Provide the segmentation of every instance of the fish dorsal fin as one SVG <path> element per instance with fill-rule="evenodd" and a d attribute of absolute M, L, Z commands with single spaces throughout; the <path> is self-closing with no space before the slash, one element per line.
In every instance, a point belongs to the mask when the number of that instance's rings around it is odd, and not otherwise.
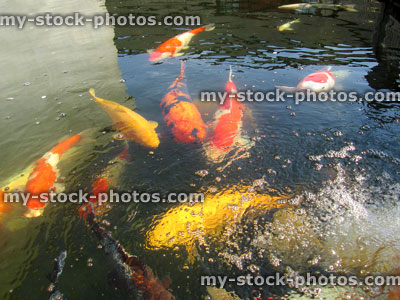
<path fill-rule="evenodd" d="M 150 126 L 154 128 L 157 128 L 158 127 L 158 123 L 154 121 L 149 121 Z"/>
<path fill-rule="evenodd" d="M 229 82 L 232 82 L 232 68 L 230 64 L 229 80 Z"/>
<path fill-rule="evenodd" d="M 89 91 L 90 95 L 94 98 L 96 98 L 95 92 L 93 88 L 90 88 Z"/>

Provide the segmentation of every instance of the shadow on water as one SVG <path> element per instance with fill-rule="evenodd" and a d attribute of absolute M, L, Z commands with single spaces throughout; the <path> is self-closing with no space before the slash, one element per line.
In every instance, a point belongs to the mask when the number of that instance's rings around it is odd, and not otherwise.
<path fill-rule="evenodd" d="M 187 243 L 161 249 L 149 249 L 147 236 L 167 213 L 180 205 L 137 204 L 115 205 L 100 218 L 103 223 L 130 253 L 137 255 L 150 266 L 160 279 L 168 275 L 172 278 L 171 290 L 178 299 L 202 299 L 213 291 L 199 285 L 200 274 L 264 275 L 280 272 L 290 278 L 297 272 L 354 274 L 360 278 L 368 274 L 391 272 L 396 266 L 400 246 L 397 239 L 400 226 L 391 220 L 399 220 L 399 107 L 397 103 L 302 103 L 297 105 L 289 98 L 286 102 L 248 103 L 242 131 L 256 142 L 248 157 L 235 162 L 220 173 L 217 165 L 205 161 L 201 145 L 176 144 L 161 115 L 160 101 L 179 72 L 179 57 L 155 64 L 148 63 L 147 49 L 153 49 L 166 39 L 190 29 L 182 26 L 135 26 L 108 28 L 101 32 L 85 31 L 45 31 L 39 28 L 31 30 L 37 41 L 26 43 L 12 31 L 5 35 L 15 49 L 22 46 L 17 55 L 6 52 L 7 57 L 23 59 L 25 51 L 36 49 L 34 62 L 24 58 L 23 64 L 2 65 L 13 74 L 2 81 L 6 87 L 2 92 L 5 108 L 0 114 L 0 127 L 13 129 L 0 132 L 2 158 L 0 172 L 2 182 L 37 159 L 65 135 L 94 127 L 92 140 L 61 167 L 68 191 L 79 189 L 90 191 L 92 182 L 115 163 L 115 156 L 125 148 L 122 142 L 113 140 L 108 117 L 89 100 L 87 89 L 94 86 L 99 96 L 116 101 L 159 123 L 161 146 L 152 152 L 137 144 L 129 143 L 128 158 L 118 180 L 117 190 L 166 193 L 203 191 L 213 187 L 219 192 L 231 191 L 240 186 L 253 186 L 261 177 L 263 183 L 256 192 L 294 195 L 294 200 L 285 208 L 259 212 L 256 206 L 246 209 L 239 221 L 230 223 L 216 235 L 196 236 L 195 251 L 189 256 Z M 203 24 L 216 23 L 215 30 L 194 37 L 183 58 L 187 59 L 186 77 L 189 92 L 207 122 L 211 122 L 216 106 L 199 102 L 200 91 L 222 91 L 232 65 L 233 80 L 240 90 L 271 91 L 277 85 L 295 86 L 302 77 L 331 65 L 336 79 L 336 90 L 355 91 L 361 94 L 368 91 L 399 90 L 398 7 L 386 3 L 364 0 L 352 0 L 358 12 L 324 9 L 312 9 L 301 12 L 282 10 L 277 7 L 297 1 L 127 1 L 107 0 L 104 6 L 91 2 L 87 10 L 124 14 L 132 13 L 161 16 L 172 15 L 200 15 Z M 68 252 L 65 270 L 60 278 L 59 287 L 68 299 L 126 299 L 126 292 L 110 284 L 107 277 L 113 267 L 93 234 L 79 218 L 74 205 L 48 206 L 42 219 L 27 220 L 14 216 L 6 220 L 0 232 L 1 277 L 6 273 L 8 279 L 0 282 L 1 299 L 42 299 L 48 297 L 46 274 L 50 272 L 54 258 L 65 248 Z M 318 291 L 311 289 L 237 287 L 232 284 L 225 288 L 244 298 L 258 296 L 295 299 L 315 295 Z M 350 290 L 369 298 L 373 292 L 360 289 L 326 287 L 321 294 L 330 300 Z M 293 31 L 278 31 L 276 27 L 298 18 L 301 22 L 293 26 Z M 206 177 L 193 175 L 200 170 L 208 170 Z M 67 117 L 56 120 L 63 111 Z M 70 7 L 61 5 L 66 12 Z"/>

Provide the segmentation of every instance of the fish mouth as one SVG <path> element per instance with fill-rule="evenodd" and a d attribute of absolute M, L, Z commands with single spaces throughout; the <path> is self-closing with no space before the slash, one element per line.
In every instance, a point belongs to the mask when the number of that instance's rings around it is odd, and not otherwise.
<path fill-rule="evenodd" d="M 154 51 L 150 53 L 149 57 L 149 61 L 152 61 L 153 62 L 158 60 L 161 59 L 161 54 L 163 54 L 157 51 Z"/>

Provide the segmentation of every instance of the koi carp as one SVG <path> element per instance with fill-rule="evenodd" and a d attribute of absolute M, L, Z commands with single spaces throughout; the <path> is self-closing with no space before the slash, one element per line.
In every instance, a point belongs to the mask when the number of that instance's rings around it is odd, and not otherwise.
<path fill-rule="evenodd" d="M 296 87 L 280 86 L 276 86 L 276 88 L 289 93 L 294 93 L 300 91 L 304 91 L 309 90 L 318 93 L 323 92 L 327 92 L 333 88 L 335 84 L 335 79 L 331 72 L 329 67 L 327 70 L 322 70 L 311 74 L 307 76 L 300 81 Z"/>
<path fill-rule="evenodd" d="M 211 31 L 215 28 L 214 24 L 209 24 L 186 32 L 185 32 L 174 37 L 168 40 L 160 45 L 153 51 L 149 51 L 150 55 L 148 60 L 154 62 L 170 57 L 175 57 L 183 55 L 181 51 L 188 48 L 188 45 L 192 38 L 197 34 L 204 31 Z"/>
<path fill-rule="evenodd" d="M 223 161 L 228 153 L 235 149 L 239 149 L 235 156 L 239 154 L 240 151 L 250 149 L 254 144 L 254 143 L 241 134 L 243 113 L 245 109 L 245 105 L 238 101 L 237 96 L 237 88 L 231 79 L 232 71 L 230 69 L 229 79 L 226 85 L 225 90 L 227 95 L 224 102 L 217 111 L 214 116 L 211 133 L 207 136 L 207 141 L 204 146 L 207 159 L 215 163 L 218 163 Z"/>
<path fill-rule="evenodd" d="M 115 102 L 97 97 L 94 90 L 90 88 L 89 92 L 99 106 L 104 109 L 113 121 L 114 123 L 113 127 L 121 132 L 123 136 L 121 139 L 128 139 L 150 148 L 157 148 L 160 142 L 157 134 L 155 130 L 158 126 L 158 122 L 149 121 L 134 111 Z"/>
<path fill-rule="evenodd" d="M 56 191 L 55 184 L 58 177 L 57 174 L 58 173 L 57 166 L 63 153 L 70 149 L 74 146 L 81 140 L 82 137 L 79 133 L 63 141 L 48 152 L 40 159 L 37 161 L 35 166 L 27 181 L 25 189 L 25 194 L 30 196 L 26 202 L 26 206 L 29 210 L 23 216 L 30 217 L 36 217 L 41 215 L 46 204 L 46 202 L 39 201 L 48 195 L 48 193 L 52 191 Z"/>
<path fill-rule="evenodd" d="M 184 78 L 185 63 L 182 59 L 181 64 L 181 73 L 170 86 L 167 93 L 163 98 L 161 102 L 162 114 L 164 115 L 164 119 L 167 125 L 170 129 L 176 142 L 191 143 L 202 143 L 206 135 L 206 126 L 203 121 L 200 113 L 196 105 L 192 103 L 192 99 L 188 93 Z"/>

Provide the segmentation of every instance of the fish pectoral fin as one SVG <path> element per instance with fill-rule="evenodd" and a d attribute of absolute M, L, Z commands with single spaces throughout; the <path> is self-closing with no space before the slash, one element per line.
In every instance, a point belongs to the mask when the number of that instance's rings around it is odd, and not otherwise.
<path fill-rule="evenodd" d="M 154 121 L 149 121 L 150 126 L 154 128 L 157 128 L 158 127 L 158 123 Z"/>
<path fill-rule="evenodd" d="M 188 253 L 188 262 L 193 265 L 199 255 L 195 245 L 194 241 L 190 241 L 189 243 L 185 245 L 186 249 Z"/>
<path fill-rule="evenodd" d="M 58 193 L 63 193 L 65 190 L 65 185 L 61 183 L 55 183 L 53 186 L 54 191 Z"/>
<path fill-rule="evenodd" d="M 173 56 L 174 57 L 178 57 L 184 55 L 184 53 L 180 52 L 176 52 L 178 53 L 174 53 Z"/>
<path fill-rule="evenodd" d="M 285 92 L 292 93 L 296 93 L 294 92 L 298 91 L 297 87 L 281 86 L 275 86 L 275 88 Z"/>

